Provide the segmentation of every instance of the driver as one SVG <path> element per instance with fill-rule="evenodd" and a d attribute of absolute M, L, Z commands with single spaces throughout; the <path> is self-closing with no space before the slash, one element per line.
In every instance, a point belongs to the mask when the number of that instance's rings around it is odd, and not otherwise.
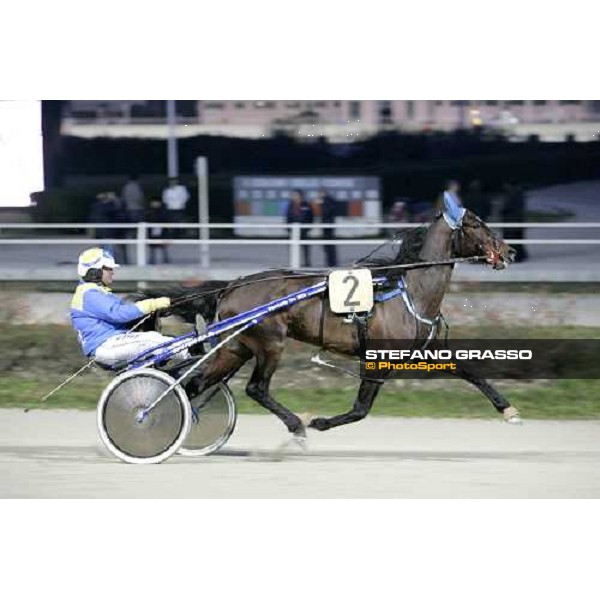
<path fill-rule="evenodd" d="M 77 331 L 79 342 L 85 355 L 109 366 L 131 359 L 142 352 L 172 339 L 155 331 L 127 333 L 132 322 L 150 313 L 170 306 L 170 299 L 166 297 L 147 299 L 132 303 L 125 302 L 112 293 L 109 287 L 112 283 L 115 269 L 119 267 L 111 253 L 100 248 L 92 248 L 83 252 L 78 259 L 78 273 L 81 279 L 72 299 L 70 314 L 73 328 Z"/>

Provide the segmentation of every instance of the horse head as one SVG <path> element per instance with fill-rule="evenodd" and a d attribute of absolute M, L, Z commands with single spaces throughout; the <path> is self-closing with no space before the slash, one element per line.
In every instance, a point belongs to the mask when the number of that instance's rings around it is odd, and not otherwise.
<path fill-rule="evenodd" d="M 444 211 L 443 216 L 446 222 L 454 231 L 454 251 L 457 256 L 465 258 L 479 256 L 485 256 L 485 261 L 495 269 L 504 269 L 513 261 L 516 253 L 515 249 L 510 246 L 500 238 L 476 215 L 471 211 L 460 206 L 452 194 L 444 193 Z"/>

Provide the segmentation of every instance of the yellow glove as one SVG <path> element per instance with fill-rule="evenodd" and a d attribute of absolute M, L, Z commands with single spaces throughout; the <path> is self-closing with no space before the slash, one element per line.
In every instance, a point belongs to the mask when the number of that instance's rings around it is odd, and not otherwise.
<path fill-rule="evenodd" d="M 168 308 L 170 306 L 171 302 L 170 298 L 168 297 L 161 297 L 155 299 L 155 310 L 164 309 Z"/>
<path fill-rule="evenodd" d="M 135 303 L 138 308 L 145 314 L 148 314 L 157 310 L 164 309 L 169 307 L 171 302 L 169 297 L 161 297 L 157 298 L 143 300 Z"/>

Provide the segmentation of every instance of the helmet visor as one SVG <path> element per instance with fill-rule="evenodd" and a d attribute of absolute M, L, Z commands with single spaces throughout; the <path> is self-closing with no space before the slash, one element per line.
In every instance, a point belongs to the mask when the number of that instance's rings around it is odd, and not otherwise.
<path fill-rule="evenodd" d="M 114 257 L 108 251 L 103 251 L 101 263 L 100 267 L 104 268 L 115 269 L 119 267 L 120 265 L 116 263 Z"/>

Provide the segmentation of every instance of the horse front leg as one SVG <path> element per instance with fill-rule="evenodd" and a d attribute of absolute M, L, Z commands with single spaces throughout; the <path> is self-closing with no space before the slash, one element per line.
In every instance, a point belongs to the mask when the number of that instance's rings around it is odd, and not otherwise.
<path fill-rule="evenodd" d="M 490 384 L 485 379 L 478 377 L 463 364 L 457 362 L 457 367 L 455 371 L 449 371 L 452 375 L 460 378 L 470 383 L 478 389 L 489 399 L 496 410 L 503 415 L 506 422 L 512 424 L 517 424 L 521 423 L 521 418 L 518 409 L 511 405 L 505 397 L 503 396 Z"/>
<path fill-rule="evenodd" d="M 368 381 L 362 381 L 358 393 L 357 397 L 351 410 L 345 413 L 328 418 L 318 417 L 311 420 L 308 427 L 323 431 L 336 427 L 358 421 L 364 419 L 369 413 L 376 397 L 382 384 Z"/>

